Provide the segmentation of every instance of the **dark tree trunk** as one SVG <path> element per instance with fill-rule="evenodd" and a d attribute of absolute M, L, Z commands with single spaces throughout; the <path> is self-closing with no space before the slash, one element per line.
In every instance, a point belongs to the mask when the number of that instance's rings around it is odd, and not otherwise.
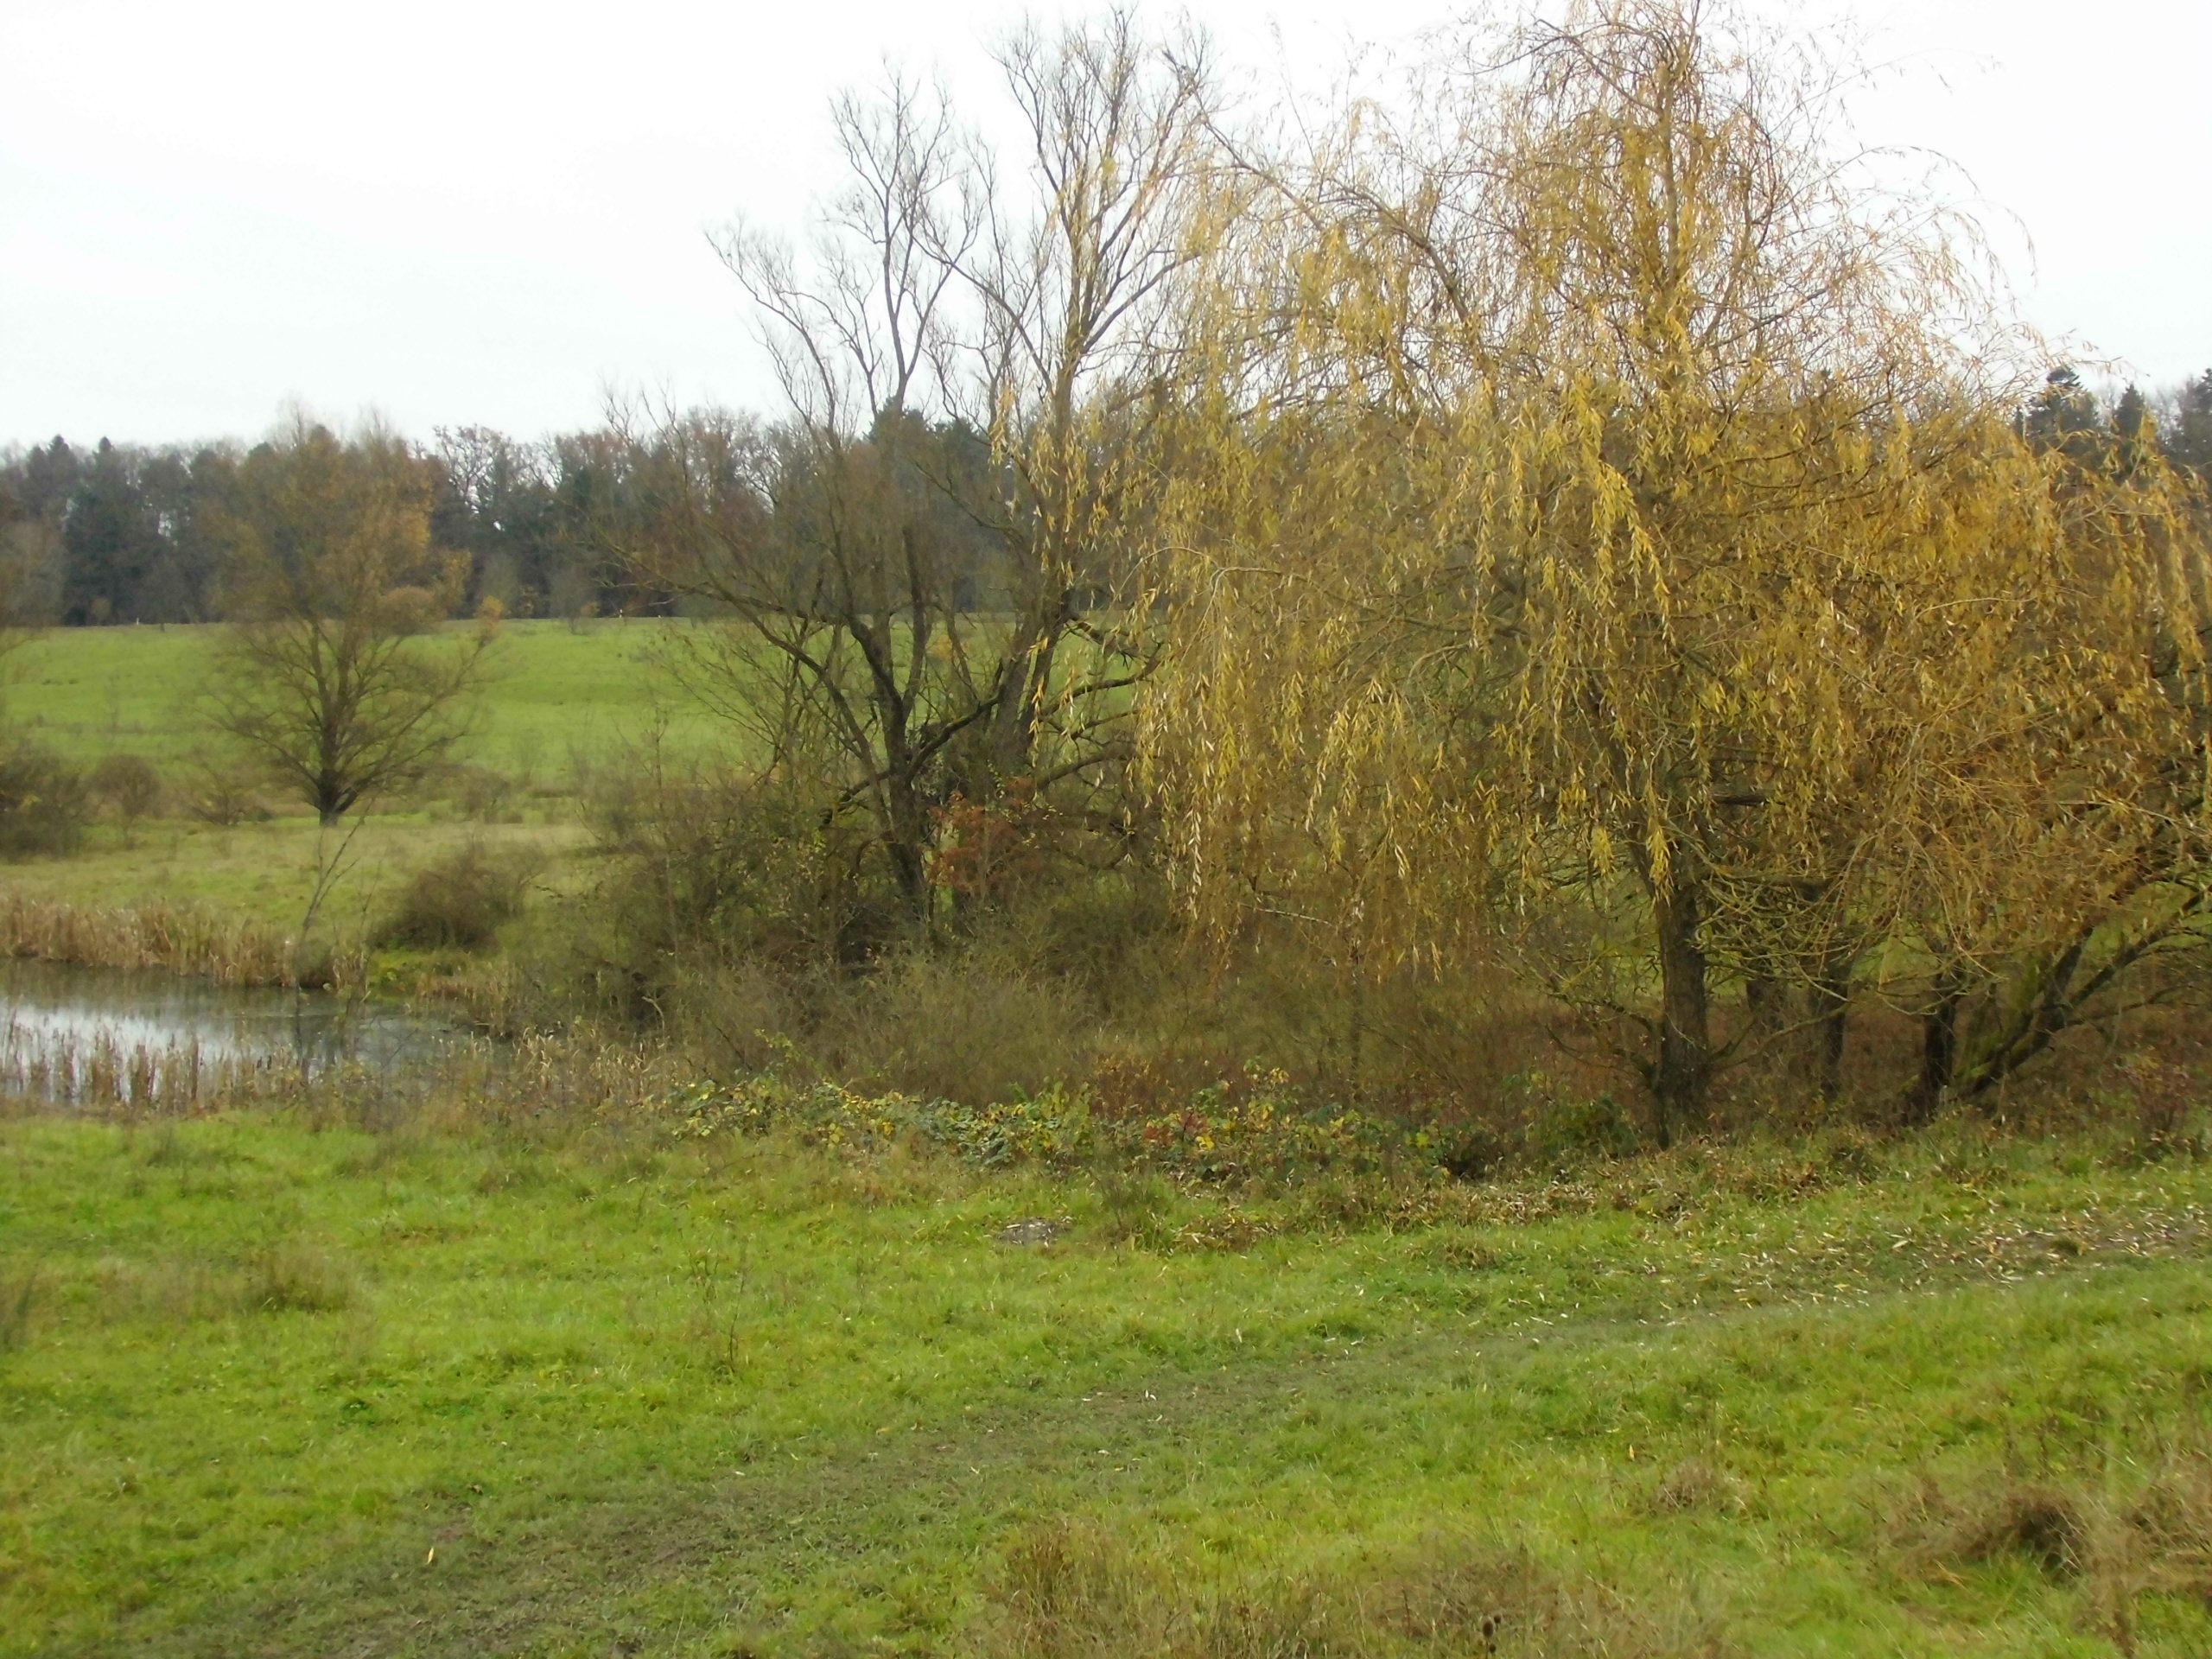
<path fill-rule="evenodd" d="M 1707 962 L 1698 939 L 1700 908 L 1695 888 L 1679 883 L 1655 896 L 1654 909 L 1662 981 L 1662 1015 L 1657 1058 L 1651 1072 L 1657 1140 L 1662 1149 L 1671 1145 L 1679 1126 L 1696 1121 L 1705 1111 L 1713 1065 Z"/>
<path fill-rule="evenodd" d="M 1956 976 L 1947 973 L 1937 979 L 1933 1005 L 1923 1017 L 1923 1038 L 1920 1074 L 1909 1103 L 1909 1121 L 1916 1127 L 1931 1121 L 1951 1087 L 1957 1058 L 1960 1017 L 1965 990 Z"/>
<path fill-rule="evenodd" d="M 1745 992 L 1746 1019 L 1751 1031 L 1760 1037 L 1770 1036 L 1783 1029 L 1787 1023 L 1787 1007 L 1783 987 L 1772 978 L 1755 975 L 1745 981 Z"/>
<path fill-rule="evenodd" d="M 1813 991 L 1819 1020 L 1816 1034 L 1816 1089 L 1822 1100 L 1834 1101 L 1840 1095 L 1842 1062 L 1846 1050 L 1853 955 L 1847 949 L 1839 947 L 1827 954 Z"/>
<path fill-rule="evenodd" d="M 929 825 L 927 806 L 908 775 L 893 774 L 887 791 L 887 823 L 884 827 L 884 842 L 899 893 L 913 922 L 927 923 L 931 899 L 928 867 Z"/>

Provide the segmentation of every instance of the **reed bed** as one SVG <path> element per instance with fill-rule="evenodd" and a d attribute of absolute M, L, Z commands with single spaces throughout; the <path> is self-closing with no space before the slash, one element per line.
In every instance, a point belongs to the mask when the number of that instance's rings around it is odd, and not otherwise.
<path fill-rule="evenodd" d="M 248 1109 L 291 1109 L 371 1124 L 429 1116 L 458 1128 L 468 1122 L 624 1119 L 660 1100 L 685 1074 L 678 1057 L 660 1046 L 613 1043 L 588 1032 L 528 1033 L 510 1043 L 458 1032 L 427 1049 L 381 1059 L 243 1049 L 195 1041 L 159 1045 L 131 1042 L 108 1031 L 70 1034 L 29 1029 L 11 1021 L 0 1028 L 0 1094 L 22 1107 L 101 1116 L 190 1116 Z"/>
<path fill-rule="evenodd" d="M 82 905 L 13 893 L 0 898 L 0 956 L 103 969 L 158 971 L 209 979 L 223 986 L 245 987 L 341 984 L 354 966 L 347 953 L 325 954 L 302 963 L 289 938 L 194 907 L 157 905 L 126 907 Z"/>
<path fill-rule="evenodd" d="M 236 1105 L 274 1103 L 296 1094 L 303 1080 L 300 1065 L 288 1057 L 225 1052 L 195 1042 L 157 1046 L 128 1042 L 108 1032 L 72 1036 L 26 1030 L 12 1022 L 0 1032 L 0 1092 L 34 1102 L 88 1110 L 122 1109 L 177 1115 Z"/>

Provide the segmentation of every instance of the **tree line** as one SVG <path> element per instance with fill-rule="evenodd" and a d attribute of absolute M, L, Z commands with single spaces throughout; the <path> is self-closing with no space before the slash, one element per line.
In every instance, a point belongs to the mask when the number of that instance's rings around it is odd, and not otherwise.
<path fill-rule="evenodd" d="M 148 447 L 100 442 L 81 450 L 58 435 L 44 445 L 0 453 L 0 534 L 10 553 L 26 614 L 45 624 L 208 623 L 227 616 L 226 549 L 214 526 L 239 511 L 256 454 L 284 447 L 283 435 L 255 444 Z M 526 442 L 479 426 L 439 431 L 432 444 L 407 446 L 427 493 L 432 533 L 440 546 L 466 556 L 466 578 L 453 601 L 455 614 L 472 614 L 486 598 L 518 617 L 607 613 L 641 602 L 637 588 L 608 558 L 600 526 L 620 512 L 633 486 L 632 456 L 604 429 Z"/>

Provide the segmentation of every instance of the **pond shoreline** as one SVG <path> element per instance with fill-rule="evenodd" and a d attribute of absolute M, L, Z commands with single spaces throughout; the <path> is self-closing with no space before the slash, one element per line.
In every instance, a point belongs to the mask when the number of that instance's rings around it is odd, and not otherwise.
<path fill-rule="evenodd" d="M 189 1105 L 251 1085 L 257 1093 L 271 1082 L 297 1083 L 342 1065 L 360 1065 L 385 1072 L 435 1063 L 466 1036 L 458 1027 L 389 1002 L 325 990 L 220 985 L 207 979 L 140 969 L 124 970 L 16 959 L 0 965 L 0 1090 L 57 1104 Z"/>

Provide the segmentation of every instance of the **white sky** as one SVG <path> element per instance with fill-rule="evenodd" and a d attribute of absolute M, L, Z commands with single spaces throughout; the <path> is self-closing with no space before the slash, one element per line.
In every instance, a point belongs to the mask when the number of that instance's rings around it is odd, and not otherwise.
<path fill-rule="evenodd" d="M 288 398 L 339 417 L 376 410 L 412 435 L 474 421 L 527 435 L 593 423 L 610 388 L 762 405 L 766 382 L 734 289 L 703 236 L 738 208 L 765 225 L 798 226 L 810 195 L 832 183 L 825 105 L 837 87 L 877 79 L 885 57 L 944 75 L 972 118 L 984 119 L 994 87 L 982 48 L 1021 9 L 988 0 L 817 0 L 811 4 L 387 0 L 373 7 L 229 0 L 0 0 L 0 442 L 175 441 L 264 431 Z M 1860 130 L 1874 140 L 1928 145 L 1962 164 L 1984 202 L 2024 220 L 2035 250 L 2014 271 L 2031 321 L 2081 339 L 2155 385 L 2212 365 L 2212 0 L 1921 0 L 1755 1 L 1765 15 L 1853 18 L 1901 73 L 1861 108 Z M 1233 60 L 1321 80 L 1359 40 L 1403 42 L 1452 10 L 1408 0 L 1220 0 L 1194 10 Z"/>

